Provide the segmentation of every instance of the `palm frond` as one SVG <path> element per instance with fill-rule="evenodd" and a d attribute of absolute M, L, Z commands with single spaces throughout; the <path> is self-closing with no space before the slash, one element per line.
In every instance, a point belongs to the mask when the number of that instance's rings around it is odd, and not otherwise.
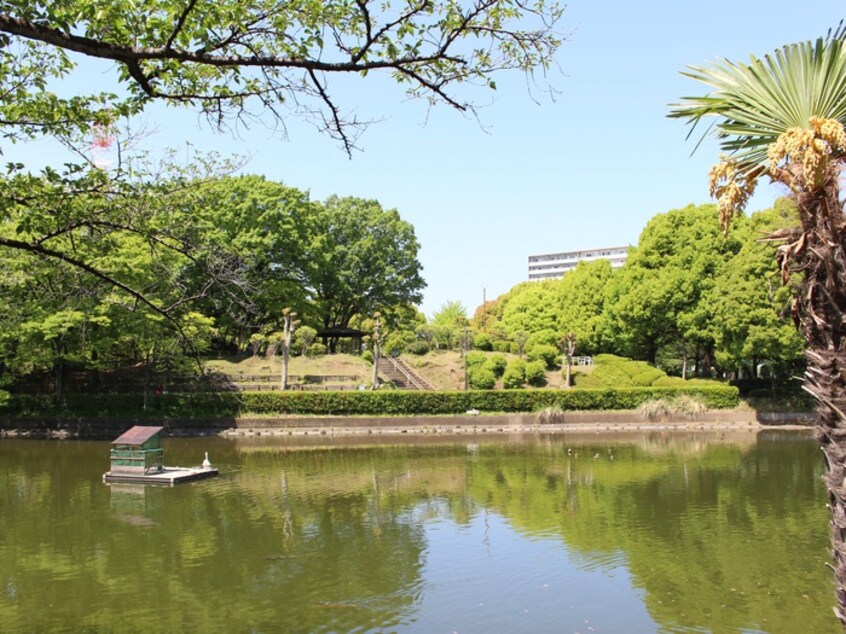
<path fill-rule="evenodd" d="M 812 116 L 837 120 L 846 124 L 846 30 L 842 25 L 835 32 L 815 41 L 788 45 L 760 58 L 752 56 L 747 64 L 722 59 L 710 66 L 690 66 L 681 74 L 710 87 L 710 92 L 701 96 L 683 97 L 679 103 L 670 105 L 669 117 L 687 120 L 691 134 L 703 120 L 712 118 L 717 122 L 705 134 L 712 130 L 724 151 L 732 155 L 745 173 L 767 164 L 767 148 L 785 131 L 794 127 L 807 128 Z"/>

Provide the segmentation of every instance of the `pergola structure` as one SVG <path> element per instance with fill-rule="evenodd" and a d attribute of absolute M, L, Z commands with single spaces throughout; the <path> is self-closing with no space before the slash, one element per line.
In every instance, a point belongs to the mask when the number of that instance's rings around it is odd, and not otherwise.
<path fill-rule="evenodd" d="M 354 344 L 355 354 L 360 354 L 362 347 L 362 339 L 370 333 L 346 327 L 329 327 L 317 333 L 316 336 L 321 338 L 329 353 L 334 355 L 337 351 L 338 343 L 340 339 L 350 339 Z"/>

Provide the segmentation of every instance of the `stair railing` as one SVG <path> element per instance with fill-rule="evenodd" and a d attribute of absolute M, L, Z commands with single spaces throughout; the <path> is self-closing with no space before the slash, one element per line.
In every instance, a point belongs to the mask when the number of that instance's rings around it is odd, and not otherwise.
<path fill-rule="evenodd" d="M 425 385 L 416 377 L 408 371 L 400 361 L 390 357 L 387 357 L 383 360 L 388 360 L 392 364 L 393 368 L 403 376 L 405 380 L 419 390 L 424 390 L 431 389 L 431 387 Z"/>

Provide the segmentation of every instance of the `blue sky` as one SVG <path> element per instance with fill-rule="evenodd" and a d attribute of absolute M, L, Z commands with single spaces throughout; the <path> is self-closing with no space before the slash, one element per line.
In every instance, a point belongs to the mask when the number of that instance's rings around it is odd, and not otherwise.
<path fill-rule="evenodd" d="M 703 93 L 702 87 L 678 74 L 687 64 L 703 64 L 721 57 L 743 61 L 751 53 L 762 55 L 786 43 L 819 37 L 846 16 L 842 0 L 808 0 L 800 4 L 783 0 L 713 0 L 706 2 L 572 0 L 561 26 L 568 36 L 558 55 L 559 68 L 548 76 L 558 93 L 554 100 L 538 91 L 530 91 L 522 74 L 497 76 L 498 91 L 480 91 L 480 122 L 442 106 L 429 111 L 424 104 L 407 100 L 402 89 L 372 74 L 360 81 L 329 84 L 342 106 L 366 119 L 378 119 L 358 141 L 362 150 L 349 159 L 337 145 L 303 122 L 288 120 L 286 134 L 258 125 L 237 134 L 215 132 L 194 113 L 157 106 L 146 114 L 146 125 L 157 132 L 146 141 L 151 147 L 178 146 L 191 141 L 198 149 L 251 156 L 244 172 L 260 174 L 310 192 L 315 200 L 334 194 L 376 199 L 414 225 L 421 246 L 420 259 L 427 284 L 421 309 L 429 317 L 449 300 L 460 300 L 470 314 L 482 302 L 483 288 L 491 300 L 527 278 L 527 258 L 530 254 L 636 243 L 640 232 L 652 215 L 692 203 L 708 202 L 707 171 L 719 154 L 714 143 L 704 143 L 692 157 L 694 142 L 685 140 L 686 129 L 680 121 L 666 119 L 667 106 L 683 95 Z M 55 155 L 45 145 L 6 148 L 6 160 L 14 160 L 16 153 L 43 160 Z M 766 208 L 779 193 L 771 187 L 761 187 L 749 209 Z M 94 71 L 92 81 L 108 83 L 114 75 L 108 68 Z"/>

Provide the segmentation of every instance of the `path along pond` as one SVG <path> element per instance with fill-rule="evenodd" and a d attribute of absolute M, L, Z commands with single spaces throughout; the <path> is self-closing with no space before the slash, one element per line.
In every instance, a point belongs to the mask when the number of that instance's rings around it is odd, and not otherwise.
<path fill-rule="evenodd" d="M 199 464 L 206 450 L 222 474 L 218 479 L 165 488 L 104 485 L 100 477 L 108 467 L 108 441 L 0 440 L 0 629 L 5 632 L 459 632 L 650 633 L 654 632 L 771 633 L 836 632 L 828 560 L 828 530 L 820 451 L 806 434 L 763 432 L 538 435 L 439 439 L 415 445 L 352 441 L 308 445 L 305 439 L 222 438 L 165 439 L 165 463 L 175 465 Z"/>

